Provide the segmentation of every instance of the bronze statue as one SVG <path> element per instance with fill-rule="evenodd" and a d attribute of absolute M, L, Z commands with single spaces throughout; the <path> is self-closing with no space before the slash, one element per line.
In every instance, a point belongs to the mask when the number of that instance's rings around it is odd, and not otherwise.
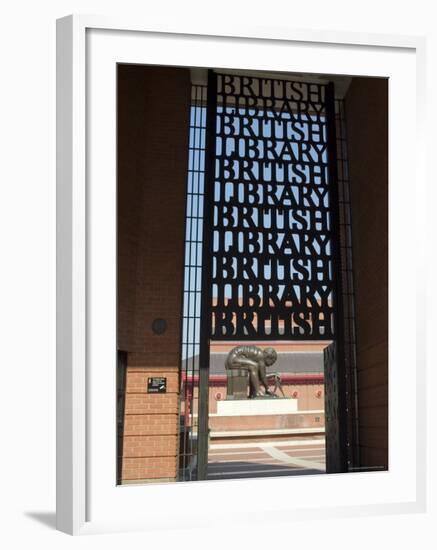
<path fill-rule="evenodd" d="M 268 396 L 277 397 L 274 393 L 269 390 L 266 374 L 266 367 L 273 365 L 277 358 L 277 353 L 272 347 L 262 349 L 254 345 L 241 345 L 234 348 L 229 352 L 225 362 L 225 366 L 228 372 L 228 378 L 233 375 L 233 370 L 248 372 L 249 376 L 249 398 L 254 398 Z M 265 392 L 261 392 L 261 384 L 264 388 Z M 235 396 L 229 396 L 227 397 L 235 398 Z"/>

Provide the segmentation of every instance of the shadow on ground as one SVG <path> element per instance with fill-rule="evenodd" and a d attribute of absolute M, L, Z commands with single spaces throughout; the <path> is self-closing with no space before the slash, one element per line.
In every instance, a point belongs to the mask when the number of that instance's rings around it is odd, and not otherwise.
<path fill-rule="evenodd" d="M 231 463 L 224 462 L 208 463 L 208 480 L 223 479 L 256 478 L 259 477 L 271 477 L 297 475 L 312 475 L 325 473 L 324 466 L 319 469 L 305 468 L 284 464 L 255 463 L 253 462 L 238 461 Z"/>
<path fill-rule="evenodd" d="M 29 512 L 24 512 L 25 516 L 46 526 L 52 529 L 56 529 L 56 512 L 35 512 L 31 511 Z"/>

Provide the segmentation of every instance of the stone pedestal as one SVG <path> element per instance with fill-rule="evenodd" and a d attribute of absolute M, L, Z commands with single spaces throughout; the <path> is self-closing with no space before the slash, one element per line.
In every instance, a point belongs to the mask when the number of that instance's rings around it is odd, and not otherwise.
<path fill-rule="evenodd" d="M 248 390 L 249 384 L 249 374 L 247 369 L 227 369 L 227 400 L 242 400 L 247 399 Z"/>
<path fill-rule="evenodd" d="M 217 401 L 217 416 L 251 416 L 274 415 L 284 415 L 296 413 L 298 409 L 298 400 L 291 398 L 263 398 L 259 399 L 239 399 Z"/>

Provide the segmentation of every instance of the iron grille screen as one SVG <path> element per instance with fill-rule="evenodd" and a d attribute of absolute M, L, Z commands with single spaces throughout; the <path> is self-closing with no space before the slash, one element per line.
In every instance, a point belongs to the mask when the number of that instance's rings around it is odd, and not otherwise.
<path fill-rule="evenodd" d="M 198 412 L 196 404 L 197 383 L 199 375 L 199 354 L 201 321 L 200 314 L 201 292 L 202 247 L 204 184 L 205 147 L 206 119 L 206 86 L 193 85 L 191 93 L 189 144 L 187 187 L 184 278 L 183 320 L 182 333 L 181 398 L 180 421 L 179 479 L 185 481 L 194 478 L 196 447 L 197 427 L 194 422 Z"/>
<path fill-rule="evenodd" d="M 336 111 L 336 126 L 337 148 L 339 223 L 340 266 L 343 312 L 343 340 L 344 380 L 346 396 L 349 412 L 347 416 L 348 426 L 347 432 L 348 436 L 348 463 L 353 468 L 357 466 L 359 453 L 358 449 L 359 441 L 358 412 L 358 393 L 357 388 L 358 384 L 356 359 L 355 296 L 353 273 L 353 257 L 349 174 L 344 101 L 337 99 L 335 103 Z"/>
<path fill-rule="evenodd" d="M 281 339 L 285 340 L 330 339 L 334 337 L 332 233 L 330 207 L 330 180 L 328 174 L 328 142 L 326 96 L 326 84 L 281 80 L 218 73 L 215 127 L 215 158 L 212 205 L 212 271 L 211 338 L 217 340 Z"/>

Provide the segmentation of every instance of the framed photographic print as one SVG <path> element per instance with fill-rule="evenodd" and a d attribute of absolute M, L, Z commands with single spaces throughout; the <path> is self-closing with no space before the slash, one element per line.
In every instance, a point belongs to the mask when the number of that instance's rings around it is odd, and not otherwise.
<path fill-rule="evenodd" d="M 424 361 L 419 351 L 423 336 L 415 325 L 420 309 L 415 290 L 421 288 L 422 247 L 418 245 L 423 225 L 414 206 L 425 185 L 420 162 L 423 114 L 420 99 L 424 75 L 424 42 L 419 38 L 296 31 L 159 28 L 103 18 L 72 16 L 58 21 L 58 478 L 58 529 L 74 534 L 102 530 L 208 524 L 211 517 L 233 521 L 251 518 L 304 517 L 422 510 L 425 497 L 423 398 Z M 230 502 L 239 512 L 229 519 Z"/>

